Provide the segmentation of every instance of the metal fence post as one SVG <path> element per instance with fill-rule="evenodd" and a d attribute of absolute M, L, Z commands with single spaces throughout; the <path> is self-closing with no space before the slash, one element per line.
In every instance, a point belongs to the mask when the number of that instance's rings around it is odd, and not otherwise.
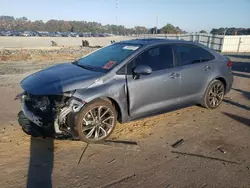
<path fill-rule="evenodd" d="M 200 43 L 200 34 L 198 34 L 197 37 L 197 42 Z"/>
<path fill-rule="evenodd" d="M 215 41 L 215 36 L 213 34 L 211 42 L 210 47 L 215 50 L 214 48 L 216 47 L 214 47 Z"/>
<path fill-rule="evenodd" d="M 210 45 L 210 36 L 208 36 L 207 45 L 208 48 Z"/>
<path fill-rule="evenodd" d="M 188 35 L 188 39 L 186 40 L 191 41 L 192 37 L 192 35 Z"/>
<path fill-rule="evenodd" d="M 238 48 L 237 47 L 237 52 L 239 52 L 241 41 L 241 37 L 239 37 Z"/>
<path fill-rule="evenodd" d="M 219 51 L 222 52 L 224 42 L 224 38 L 226 36 L 223 36 L 223 38 L 220 39 L 220 42 Z"/>

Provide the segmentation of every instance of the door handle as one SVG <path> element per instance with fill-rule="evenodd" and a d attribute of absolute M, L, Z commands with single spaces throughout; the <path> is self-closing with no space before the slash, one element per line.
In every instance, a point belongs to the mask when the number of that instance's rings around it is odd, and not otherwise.
<path fill-rule="evenodd" d="M 181 76 L 177 73 L 172 73 L 168 76 L 173 79 L 178 77 Z"/>
<path fill-rule="evenodd" d="M 210 68 L 207 64 L 204 68 L 205 71 L 209 71 L 211 68 L 211 66 Z"/>
<path fill-rule="evenodd" d="M 175 76 L 176 78 L 180 76 L 180 74 L 179 73 L 175 73 Z"/>

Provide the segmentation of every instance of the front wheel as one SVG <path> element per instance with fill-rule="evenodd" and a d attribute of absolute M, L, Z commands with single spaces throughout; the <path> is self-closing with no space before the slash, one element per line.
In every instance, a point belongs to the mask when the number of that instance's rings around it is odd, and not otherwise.
<path fill-rule="evenodd" d="M 224 97 L 225 90 L 225 86 L 224 85 L 221 81 L 217 80 L 213 80 L 209 85 L 204 96 L 203 101 L 203 106 L 209 109 L 214 109 L 218 107 L 221 103 Z"/>
<path fill-rule="evenodd" d="M 116 125 L 117 121 L 117 113 L 115 108 L 112 104 L 111 102 L 104 100 L 99 99 L 90 103 L 83 107 L 77 119 L 76 126 L 77 132 L 80 139 L 85 142 L 89 143 L 93 143 L 98 142 L 104 140 L 110 136 L 114 129 Z"/>

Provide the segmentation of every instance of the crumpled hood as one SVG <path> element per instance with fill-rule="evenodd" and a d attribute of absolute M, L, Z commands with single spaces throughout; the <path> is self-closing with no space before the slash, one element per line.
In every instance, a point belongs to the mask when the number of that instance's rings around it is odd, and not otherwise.
<path fill-rule="evenodd" d="M 36 95 L 48 95 L 59 94 L 67 91 L 71 91 L 77 89 L 84 88 L 90 85 L 98 78 L 105 73 L 102 73 L 88 70 L 70 63 L 64 63 L 66 64 L 61 64 L 50 67 L 41 71 L 35 73 L 27 77 L 21 81 L 21 85 L 24 90 L 31 94 Z"/>

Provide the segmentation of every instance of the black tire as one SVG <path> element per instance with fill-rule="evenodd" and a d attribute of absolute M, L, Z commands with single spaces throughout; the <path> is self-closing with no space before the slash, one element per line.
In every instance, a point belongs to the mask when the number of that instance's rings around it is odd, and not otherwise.
<path fill-rule="evenodd" d="M 84 108 L 80 111 L 76 121 L 76 130 L 80 140 L 81 140 L 88 143 L 95 143 L 100 142 L 104 140 L 110 136 L 115 128 L 115 127 L 117 123 L 117 112 L 114 106 L 111 102 L 107 100 L 98 99 L 90 103 L 83 107 Z M 95 133 L 97 128 L 99 133 L 101 128 L 105 130 L 105 125 L 107 129 L 107 127 L 105 124 L 101 124 L 104 122 L 101 120 L 99 122 L 100 125 L 83 125 L 84 120 L 86 117 L 86 115 L 90 116 L 90 111 L 91 111 L 97 108 L 99 109 L 99 107 L 103 107 L 105 109 L 111 109 L 107 112 L 113 116 L 112 126 L 106 134 L 104 134 L 101 138 L 97 139 L 93 138 L 87 138 L 87 136 L 90 131 L 88 133 L 86 129 L 86 132 L 83 131 L 84 126 L 85 128 L 92 127 L 96 127 L 96 129 L 94 131 Z"/>
<path fill-rule="evenodd" d="M 219 80 L 213 80 L 209 85 L 207 88 L 203 98 L 202 106 L 209 109 L 214 109 L 218 107 L 221 103 L 223 100 L 225 92 L 225 87 L 223 83 Z M 220 94 L 220 99 L 218 99 L 219 97 L 215 97 L 211 96 L 211 93 L 209 92 L 213 92 L 214 87 L 217 87 L 218 85 L 220 86 L 219 89 L 220 87 L 219 92 L 222 94 Z M 211 104 L 214 99 L 211 100 L 211 98 L 214 98 L 219 101 L 216 101 L 216 105 Z"/>

